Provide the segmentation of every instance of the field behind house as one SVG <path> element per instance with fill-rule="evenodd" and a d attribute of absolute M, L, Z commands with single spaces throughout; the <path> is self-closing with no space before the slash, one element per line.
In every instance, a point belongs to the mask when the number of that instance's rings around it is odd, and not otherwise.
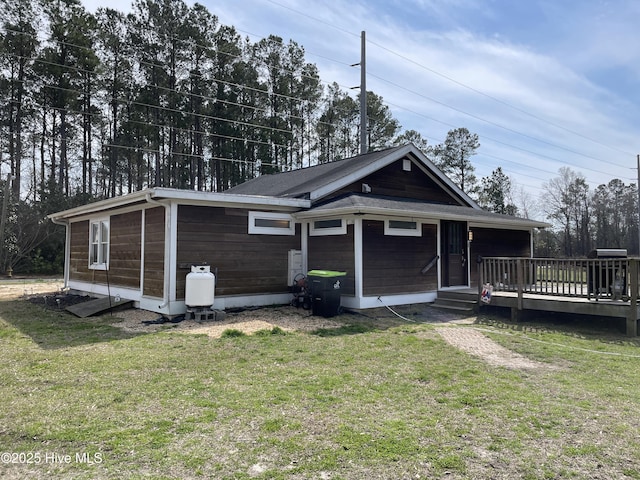
<path fill-rule="evenodd" d="M 120 329 L 118 314 L 83 319 L 18 298 L 0 299 L 0 478 L 119 479 L 123 478 L 186 479 L 449 479 L 640 478 L 640 344 L 611 328 L 583 328 L 578 322 L 511 324 L 485 313 L 471 326 L 502 346 L 537 363 L 541 368 L 508 368 L 494 366 L 481 356 L 471 355 L 447 343 L 437 331 L 464 327 L 428 315 L 429 310 L 402 311 L 412 322 L 393 317 L 354 315 L 335 318 L 332 327 L 303 332 L 271 327 L 246 336 L 236 329 L 227 330 L 220 338 L 190 333 L 168 324 L 152 331 Z"/>

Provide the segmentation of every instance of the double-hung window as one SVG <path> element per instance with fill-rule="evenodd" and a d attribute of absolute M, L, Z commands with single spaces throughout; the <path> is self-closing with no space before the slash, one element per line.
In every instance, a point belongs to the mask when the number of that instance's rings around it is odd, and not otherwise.
<path fill-rule="evenodd" d="M 105 270 L 108 269 L 109 255 L 110 226 L 108 219 L 102 219 L 98 220 L 92 220 L 90 223 L 89 256 L 89 268 Z"/>

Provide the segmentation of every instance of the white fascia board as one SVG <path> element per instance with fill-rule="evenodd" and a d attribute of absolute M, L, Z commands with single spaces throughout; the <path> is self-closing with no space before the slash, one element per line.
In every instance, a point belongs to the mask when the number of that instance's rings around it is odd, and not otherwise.
<path fill-rule="evenodd" d="M 75 217 L 81 215 L 92 214 L 106 210 L 114 209 L 142 201 L 151 190 L 146 189 L 140 191 L 91 203 L 70 209 L 48 215 L 47 218 L 53 221 Z"/>
<path fill-rule="evenodd" d="M 309 208 L 311 204 L 310 200 L 305 199 L 287 198 L 267 196 L 236 194 L 230 194 L 222 192 L 208 192 L 162 188 L 155 188 L 152 193 L 151 198 L 155 200 L 174 200 L 180 203 L 208 205 L 233 206 L 240 208 L 247 207 L 254 208 L 267 206 L 266 207 L 288 210 L 294 210 L 302 208 Z"/>
<path fill-rule="evenodd" d="M 436 221 L 443 220 L 466 221 L 471 226 L 487 228 L 499 228 L 526 229 L 535 228 L 542 224 L 542 222 L 514 219 L 505 219 L 504 223 L 491 219 L 484 220 L 480 219 L 472 219 L 462 214 L 457 215 L 453 214 L 441 215 L 409 210 L 389 209 L 370 207 L 356 207 L 351 206 L 323 211 L 305 211 L 292 214 L 298 220 L 310 220 L 331 217 L 338 217 L 352 215 L 374 215 L 387 218 L 392 217 L 412 218 Z"/>
<path fill-rule="evenodd" d="M 507 229 L 523 230 L 524 229 L 532 230 L 536 228 L 546 228 L 550 225 L 543 222 L 532 220 L 530 221 L 518 219 L 510 222 L 501 223 L 493 221 L 489 221 L 485 222 L 473 220 L 468 221 L 469 228 L 484 228 Z"/>
<path fill-rule="evenodd" d="M 149 200 L 160 201 L 164 200 L 175 201 L 179 203 L 237 207 L 238 208 L 250 208 L 267 207 L 271 209 L 279 209 L 291 211 L 302 208 L 310 208 L 310 200 L 249 195 L 229 194 L 217 192 L 206 192 L 165 188 L 150 188 L 124 195 L 88 204 L 48 215 L 47 218 L 53 221 L 86 215 L 108 210 L 112 210 Z"/>
<path fill-rule="evenodd" d="M 473 200 L 453 182 L 432 162 L 416 147 L 412 144 L 408 144 L 396 151 L 391 155 L 383 157 L 368 166 L 312 192 L 310 192 L 310 199 L 313 201 L 324 197 L 371 174 L 380 169 L 410 154 L 417 160 L 419 167 L 438 184 L 442 187 L 451 191 L 462 201 L 467 203 L 470 207 L 479 210 L 481 209 L 477 203 Z"/>
<path fill-rule="evenodd" d="M 468 203 L 472 208 L 480 210 L 482 208 L 453 182 L 432 162 L 416 147 L 412 145 L 413 147 L 412 152 L 423 165 L 436 176 L 435 180 L 440 182 L 453 191 L 462 199 Z"/>

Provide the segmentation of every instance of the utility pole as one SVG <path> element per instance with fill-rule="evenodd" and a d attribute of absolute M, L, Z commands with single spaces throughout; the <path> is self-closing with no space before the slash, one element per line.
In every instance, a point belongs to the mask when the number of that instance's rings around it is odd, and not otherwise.
<path fill-rule="evenodd" d="M 368 149 L 367 140 L 368 127 L 367 110 L 366 70 L 366 35 L 365 31 L 361 31 L 361 59 L 360 63 L 361 71 L 360 94 L 360 153 L 363 154 L 367 153 Z"/>
<path fill-rule="evenodd" d="M 365 31 L 361 31 L 361 61 L 350 66 L 360 66 L 361 72 L 361 79 L 359 87 L 350 87 L 354 89 L 360 88 L 360 154 L 364 154 L 368 152 L 368 130 L 367 107 L 366 76 L 366 35 Z"/>
<path fill-rule="evenodd" d="M 638 199 L 638 239 L 639 257 L 640 255 L 640 154 L 638 155 L 637 156 L 637 169 L 638 179 L 637 183 Z"/>

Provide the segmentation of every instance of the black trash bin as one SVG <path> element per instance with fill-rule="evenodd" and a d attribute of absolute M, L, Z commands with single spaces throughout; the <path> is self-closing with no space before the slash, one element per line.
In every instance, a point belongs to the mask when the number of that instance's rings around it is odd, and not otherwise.
<path fill-rule="evenodd" d="M 310 290 L 312 311 L 313 315 L 320 315 L 326 317 L 337 316 L 340 312 L 341 292 L 341 288 L 346 272 L 326 270 L 310 270 L 307 275 L 307 279 Z"/>
<path fill-rule="evenodd" d="M 627 249 L 602 248 L 593 250 L 587 255 L 587 258 L 600 260 L 600 262 L 589 262 L 587 270 L 589 299 L 593 294 L 596 299 L 604 297 L 615 299 L 623 298 L 627 296 L 627 280 L 626 269 Z"/>

